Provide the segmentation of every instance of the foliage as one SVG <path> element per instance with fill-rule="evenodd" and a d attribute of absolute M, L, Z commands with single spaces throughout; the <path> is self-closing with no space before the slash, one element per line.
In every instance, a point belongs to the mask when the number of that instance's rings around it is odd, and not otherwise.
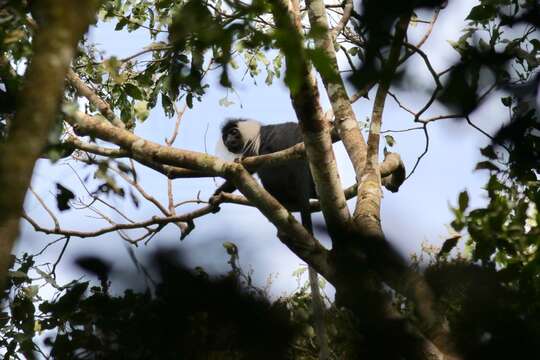
<path fill-rule="evenodd" d="M 532 16 L 538 13 L 538 3 L 533 0 L 520 1 L 514 0 L 482 0 L 479 5 L 472 8 L 467 18 L 470 22 L 468 27 L 463 30 L 463 35 L 456 41 L 451 43 L 455 50 L 459 52 L 461 59 L 454 67 L 439 99 L 449 106 L 457 108 L 460 113 L 467 114 L 473 111 L 482 100 L 479 92 L 481 85 L 485 83 L 488 78 L 493 78 L 497 87 L 512 90 L 519 86 L 523 89 L 523 85 L 534 80 L 535 70 L 539 67 L 540 43 L 536 35 L 538 23 Z M 523 32 L 520 36 L 516 36 L 516 29 L 523 26 Z"/>
<path fill-rule="evenodd" d="M 492 70 L 500 85 L 510 93 L 501 99 L 502 104 L 508 108 L 510 122 L 500 130 L 493 139 L 493 144 L 480 150 L 486 160 L 478 163 L 477 170 L 487 170 L 491 174 L 485 189 L 489 200 L 487 206 L 470 210 L 466 191 L 460 195 L 458 208 L 453 209 L 455 216 L 452 226 L 458 232 L 465 231 L 468 237 L 467 242 L 472 261 L 478 261 L 484 268 L 497 271 L 507 286 L 523 292 L 527 299 L 539 295 L 536 278 L 538 273 L 540 234 L 538 226 L 539 215 L 537 210 L 540 200 L 538 151 L 539 135 L 538 111 L 535 104 L 540 43 L 533 35 L 538 24 L 533 15 L 539 9 L 536 1 L 481 1 L 480 5 L 473 8 L 468 16 L 473 26 L 465 30 L 465 34 L 454 46 L 465 57 L 471 54 L 481 55 L 484 60 L 477 63 Z M 513 39 L 502 36 L 519 23 L 524 26 L 524 35 Z M 536 301 L 531 301 L 529 305 L 532 311 L 537 311 Z M 485 41 L 477 32 L 483 32 L 488 35 Z"/>
<path fill-rule="evenodd" d="M 453 209 L 455 218 L 451 225 L 454 230 L 465 235 L 466 241 L 465 249 L 469 255 L 469 260 L 460 259 L 449 273 L 442 277 L 436 275 L 441 268 L 440 264 L 432 269 L 435 277 L 440 277 L 433 288 L 453 293 L 449 308 L 459 342 L 471 345 L 471 339 L 484 336 L 484 342 L 469 347 L 469 356 L 512 357 L 526 357 L 537 342 L 540 331 L 540 290 L 538 279 L 540 272 L 540 236 L 538 207 L 540 203 L 538 148 L 540 144 L 538 114 L 536 106 L 540 44 L 535 35 L 538 24 L 538 3 L 534 1 L 482 1 L 469 14 L 470 26 L 459 41 L 453 44 L 462 56 L 462 62 L 455 71 L 462 72 L 462 78 L 452 76 L 451 81 L 459 82 L 466 78 L 469 91 L 462 92 L 465 97 L 469 96 L 469 102 L 462 103 L 471 110 L 478 104 L 479 98 L 471 100 L 470 96 L 475 94 L 482 69 L 488 69 L 496 79 L 496 84 L 509 93 L 500 100 L 508 110 L 510 122 L 496 134 L 491 145 L 480 150 L 486 160 L 478 163 L 476 170 L 490 172 L 489 180 L 485 187 L 488 201 L 486 206 L 470 209 L 467 192 L 460 194 L 457 207 Z M 523 36 L 509 38 L 504 34 L 512 34 L 512 27 L 521 27 Z M 512 342 L 524 344 L 511 350 L 507 345 Z M 459 242 L 447 242 L 446 253 Z M 480 325 L 471 327 L 473 315 Z M 456 287 L 448 289 L 450 283 L 456 283 Z M 455 98 L 458 103 L 463 99 Z"/>
<path fill-rule="evenodd" d="M 538 141 L 537 134 L 530 130 L 539 128 L 532 109 L 521 113 L 517 104 L 513 109 L 514 116 L 513 121 L 499 132 L 495 144 L 481 151 L 489 160 L 479 163 L 478 169 L 491 171 L 491 175 L 485 189 L 488 196 L 488 204 L 484 207 L 470 209 L 467 203 L 460 201 L 460 206 L 454 209 L 455 219 L 451 224 L 455 231 L 466 233 L 466 248 L 470 253 L 470 261 L 460 264 L 469 283 L 476 277 L 475 285 L 469 289 L 474 295 L 464 294 L 465 305 L 459 309 L 462 324 L 456 327 L 460 336 L 468 330 L 464 317 L 468 313 L 476 311 L 483 316 L 491 317 L 492 323 L 482 329 L 477 329 L 477 335 L 487 331 L 493 344 L 517 340 L 530 342 L 519 348 L 524 357 L 529 347 L 535 346 L 540 330 L 540 289 L 538 281 L 540 270 L 540 255 L 538 249 L 540 245 L 539 215 L 537 210 L 540 203 L 540 184 L 537 179 L 536 157 L 533 161 L 528 155 L 535 152 Z M 492 353 L 501 356 L 505 349 L 495 348 Z M 474 294 L 481 296 L 476 303 Z M 497 153 L 494 148 L 500 149 L 501 153 Z M 498 160 L 500 165 L 493 164 Z M 482 351 L 479 346 L 476 351 Z"/>
<path fill-rule="evenodd" d="M 44 274 L 35 264 L 33 257 L 25 255 L 16 271 L 11 272 L 11 284 L 5 310 L 2 314 L 2 345 L 6 350 L 4 359 L 18 358 L 20 353 L 29 358 L 39 346 L 39 334 L 45 338 L 45 347 L 50 349 L 51 356 L 56 359 L 110 359 L 114 358 L 133 359 L 169 359 L 181 357 L 196 359 L 216 358 L 225 359 L 282 359 L 297 331 L 297 326 L 289 321 L 289 312 L 284 301 L 278 301 L 272 304 L 260 294 L 251 289 L 242 287 L 234 272 L 222 277 L 211 279 L 203 270 L 190 271 L 171 257 L 172 252 L 156 254 L 152 269 L 161 279 L 141 294 L 131 289 L 138 282 L 147 280 L 135 272 L 124 278 L 129 286 L 122 295 L 111 294 L 109 281 L 110 267 L 99 258 L 82 258 L 77 262 L 100 279 L 101 286 L 92 286 L 89 281 L 75 281 L 65 286 L 56 286 L 56 292 L 52 297 L 44 299 L 39 294 L 39 288 L 27 274 L 37 271 Z"/>
<path fill-rule="evenodd" d="M 425 246 L 420 256 L 413 256 L 412 267 L 424 268 L 423 272 L 437 299 L 437 306 L 446 315 L 458 346 L 465 359 L 506 359 L 510 357 L 525 358 L 536 356 L 540 329 L 540 322 L 537 293 L 531 293 L 520 287 L 520 275 L 508 273 L 493 266 L 487 266 L 472 260 L 470 255 L 457 252 L 452 256 L 448 254 L 441 255 L 436 247 Z M 396 300 L 403 312 L 409 316 L 414 316 L 414 306 L 404 298 L 397 296 Z"/>
<path fill-rule="evenodd" d="M 63 286 L 58 286 L 49 270 L 35 264 L 38 257 L 26 255 L 16 261 L 17 266 L 10 274 L 10 283 L 1 312 L 0 344 L 5 350 L 4 359 L 35 358 L 48 353 L 53 359 L 171 359 L 176 358 L 205 359 L 209 358 L 224 359 L 317 359 L 317 348 L 314 331 L 311 325 L 311 299 L 307 283 L 303 283 L 294 293 L 270 302 L 265 291 L 252 285 L 251 276 L 238 267 L 236 253 L 231 253 L 226 245 L 230 258 L 231 271 L 226 275 L 211 277 L 200 268 L 189 270 L 178 259 L 177 253 L 170 250 L 162 250 L 155 254 L 150 267 L 137 263 L 132 272 L 122 275 L 122 282 L 110 284 L 109 277 L 114 276 L 110 264 L 97 257 L 80 258 L 76 261 L 87 273 L 99 277 L 99 285 L 87 280 L 75 280 Z M 362 337 L 355 330 L 357 326 L 350 313 L 331 306 L 326 313 L 332 347 L 337 358 L 353 358 Z M 295 273 L 300 284 L 305 267 Z M 120 295 L 112 291 L 110 287 L 126 289 Z M 49 291 L 44 291 L 41 283 L 48 283 Z M 144 269 L 144 277 L 137 269 Z M 141 292 L 132 289 L 147 288 Z"/>

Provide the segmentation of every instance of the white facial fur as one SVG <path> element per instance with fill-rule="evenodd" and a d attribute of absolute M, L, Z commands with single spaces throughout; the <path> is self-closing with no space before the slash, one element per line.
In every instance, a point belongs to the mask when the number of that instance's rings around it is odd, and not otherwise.
<path fill-rule="evenodd" d="M 241 134 L 243 139 L 244 139 L 247 146 L 243 150 L 243 154 L 250 150 L 257 155 L 259 153 L 260 141 L 260 132 L 261 124 L 254 120 L 247 120 L 245 121 L 240 121 L 237 123 L 237 127 Z"/>
<path fill-rule="evenodd" d="M 223 142 L 222 136 L 220 136 L 216 146 L 215 154 L 223 159 L 228 161 L 232 161 L 247 152 L 250 151 L 255 154 L 258 154 L 260 145 L 260 132 L 261 124 L 254 120 L 247 120 L 243 121 L 237 121 L 237 127 L 241 134 L 247 145 L 243 150 L 241 154 L 236 154 L 229 151 Z"/>

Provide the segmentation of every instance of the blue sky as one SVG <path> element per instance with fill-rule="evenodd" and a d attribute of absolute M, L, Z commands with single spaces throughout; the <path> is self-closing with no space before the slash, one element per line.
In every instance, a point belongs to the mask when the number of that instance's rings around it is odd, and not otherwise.
<path fill-rule="evenodd" d="M 488 178 L 486 173 L 472 171 L 481 158 L 478 149 L 488 144 L 489 140 L 463 122 L 445 120 L 430 127 L 430 149 L 413 176 L 406 181 L 398 193 L 384 192 L 382 215 L 383 227 L 391 241 L 406 255 L 420 252 L 422 241 L 438 245 L 448 233 L 446 225 L 453 219 L 448 205 L 455 204 L 460 191 L 468 189 L 473 207 L 485 202 L 485 194 L 481 188 Z M 227 256 L 222 246 L 223 241 L 233 241 L 239 246 L 241 263 L 247 271 L 253 267 L 256 283 L 263 284 L 270 274 L 279 274 L 273 281 L 272 294 L 277 295 L 291 291 L 297 284 L 290 274 L 302 264 L 275 236 L 275 229 L 257 210 L 236 205 L 224 205 L 220 212 L 196 220 L 196 229 L 181 243 L 176 227 L 169 225 L 147 245 L 135 249 L 138 256 L 142 257 L 150 250 L 163 245 L 179 247 L 187 252 L 190 265 L 203 267 L 209 272 L 219 272 L 226 268 Z M 287 90 L 279 79 L 271 86 L 264 85 L 264 76 L 257 80 L 257 85 L 247 76 L 242 82 L 239 73 L 234 82 L 236 94 L 229 92 L 229 99 L 235 103 L 228 107 L 219 106 L 219 100 L 227 95 L 227 91 L 219 86 L 215 78 L 208 80 L 212 87 L 201 103 L 195 101 L 194 108 L 185 113 L 175 146 L 192 150 L 213 152 L 219 133 L 219 126 L 227 116 L 253 118 L 265 123 L 296 121 Z M 476 1 L 453 2 L 442 12 L 431 37 L 422 49 L 429 55 L 436 70 L 441 71 L 457 59 L 457 54 L 447 41 L 459 38 L 467 11 Z M 125 247 L 129 246 L 114 233 L 94 239 L 72 238 L 63 263 L 59 266 L 59 275 L 67 281 L 75 274 L 68 258 L 79 254 L 101 254 L 113 262 L 117 268 L 131 268 Z M 90 33 L 90 39 L 109 56 L 123 57 L 133 54 L 148 44 L 149 40 L 144 32 L 124 33 L 113 32 L 114 24 L 100 24 Z M 37 166 L 33 180 L 34 189 L 50 204 L 54 205 L 53 183 L 60 182 L 77 191 L 83 191 L 72 169 L 64 163 L 52 165 L 42 159 Z M 407 62 L 408 73 L 411 79 L 409 87 L 395 91 L 408 106 L 419 110 L 427 97 L 422 88 L 431 81 L 425 75 L 425 67 L 417 56 Z M 393 134 L 396 144 L 392 150 L 400 153 L 409 172 L 426 143 L 422 131 Z M 167 119 L 160 109 L 156 109 L 145 123 L 138 125 L 136 132 L 140 136 L 162 143 L 174 127 L 174 119 Z M 475 112 L 471 119 L 486 131 L 493 133 L 508 119 L 496 96 Z M 207 199 L 217 186 L 213 178 L 174 181 L 174 194 L 177 201 L 194 199 L 199 191 L 202 199 Z M 393 100 L 388 98 L 383 120 L 383 129 L 405 129 L 414 126 L 411 117 L 399 109 Z M 61 215 L 61 221 L 64 228 L 90 230 L 106 225 L 103 221 L 87 217 L 86 213 L 71 210 Z M 139 167 L 139 177 L 146 190 L 158 199 L 166 200 L 166 179 L 153 171 Z M 17 251 L 35 252 L 53 238 L 36 233 L 25 223 Z M 122 201 L 118 199 L 112 202 L 136 219 L 146 219 L 159 212 L 143 200 L 139 209 L 134 208 L 129 200 Z M 341 145 L 336 143 L 335 148 L 344 186 L 353 184 L 354 175 Z M 51 222 L 33 196 L 28 196 L 26 207 L 28 213 L 45 226 Z M 358 120 L 364 120 L 371 112 L 372 102 L 362 98 L 354 106 Z M 408 32 L 412 43 L 425 28 L 419 24 Z M 91 173 L 90 169 L 70 162 L 81 176 Z M 62 247 L 59 243 L 46 254 L 53 261 Z M 328 102 L 321 85 L 323 107 L 328 110 Z M 433 113 L 447 113 L 446 109 L 435 106 Z M 179 212 L 187 211 L 194 206 L 179 207 Z M 115 214 L 110 214 L 113 219 L 120 220 Z"/>

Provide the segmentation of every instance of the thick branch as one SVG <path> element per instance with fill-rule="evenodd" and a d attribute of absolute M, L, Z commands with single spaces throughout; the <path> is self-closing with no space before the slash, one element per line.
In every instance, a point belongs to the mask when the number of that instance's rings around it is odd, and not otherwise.
<path fill-rule="evenodd" d="M 305 147 L 303 143 L 298 143 L 292 147 L 272 153 L 256 156 L 246 157 L 241 160 L 242 165 L 248 170 L 255 173 L 260 167 L 271 167 L 280 166 L 292 160 L 305 158 Z M 80 150 L 94 154 L 111 158 L 134 158 L 134 155 L 129 150 L 123 149 L 113 149 L 86 142 L 75 136 L 70 136 L 64 140 L 64 142 Z M 211 177 L 216 175 L 210 173 L 172 166 L 166 165 L 144 158 L 137 158 L 138 162 L 163 174 L 170 179 L 185 178 Z M 332 141 L 335 142 L 340 138 L 333 136 Z"/>
<path fill-rule="evenodd" d="M 222 176 L 226 162 L 216 157 L 203 153 L 163 146 L 148 140 L 145 140 L 126 130 L 117 127 L 102 119 L 79 112 L 74 116 L 67 119 L 77 132 L 87 135 L 91 135 L 101 139 L 115 144 L 128 151 L 132 155 L 134 159 L 143 163 L 147 162 L 152 163 L 156 162 L 202 172 L 217 176 Z"/>
<path fill-rule="evenodd" d="M 324 84 L 330 101 L 335 118 L 336 125 L 349 157 L 353 164 L 357 179 L 359 179 L 366 160 L 366 144 L 361 132 L 342 79 L 340 75 L 336 55 L 332 33 L 329 29 L 326 11 L 322 0 L 307 1 L 309 18 L 312 27 L 321 30 L 321 36 L 315 39 L 316 46 L 321 49 L 327 57 L 331 71 L 320 72 Z M 352 1 L 349 5 L 352 12 Z"/>
<path fill-rule="evenodd" d="M 288 72 L 294 73 L 287 76 L 294 76 L 294 85 L 289 83 L 291 92 L 290 96 L 301 127 L 310 167 L 320 199 L 323 212 L 330 233 L 343 231 L 347 227 L 350 216 L 342 188 L 333 151 L 329 125 L 320 106 L 318 89 L 304 48 L 298 2 L 293 0 L 293 8 L 289 8 L 289 2 L 285 0 L 273 0 L 272 5 L 273 15 L 278 29 L 287 35 L 287 39 L 280 40 L 278 43 L 285 55 Z"/>
<path fill-rule="evenodd" d="M 286 209 L 265 190 L 255 180 L 241 164 L 225 162 L 215 157 L 206 154 L 164 146 L 140 138 L 131 132 L 119 128 L 101 119 L 92 117 L 82 113 L 77 113 L 75 117 L 68 119 L 77 131 L 94 136 L 113 143 L 130 152 L 136 160 L 160 162 L 174 166 L 178 166 L 221 176 L 233 181 L 237 187 L 244 195 L 252 203 L 277 227 L 279 231 L 285 233 L 290 241 L 286 245 L 301 258 L 312 265 L 324 276 L 330 279 L 332 275 L 327 259 L 328 251 L 322 247 Z M 180 222 L 184 219 L 175 219 Z M 215 206 L 209 206 L 214 210 Z"/>
<path fill-rule="evenodd" d="M 329 252 L 292 216 L 290 212 L 286 209 L 260 185 L 256 181 L 240 164 L 234 164 L 227 165 L 227 177 L 233 181 L 235 185 L 250 203 L 254 204 L 267 218 L 271 222 L 275 225 L 279 233 L 285 234 L 279 238 L 298 256 L 312 267 L 329 281 L 333 281 L 334 277 L 334 272 L 329 263 Z"/>
<path fill-rule="evenodd" d="M 14 120 L 11 126 L 8 138 L 0 148 L 0 231 L 0 288 L 3 288 L 5 274 L 8 268 L 12 246 L 19 233 L 19 220 L 25 195 L 30 181 L 34 166 L 46 143 L 49 130 L 53 125 L 58 113 L 61 98 L 63 93 L 65 76 L 75 51 L 76 46 L 95 16 L 99 2 L 98 0 L 83 0 L 75 2 L 71 0 L 43 0 L 32 3 L 36 18 L 41 20 L 40 26 L 35 35 L 32 46 L 33 56 L 25 74 L 25 81 Z"/>
<path fill-rule="evenodd" d="M 345 27 L 349 21 L 352 14 L 353 8 L 353 1 L 351 0 L 345 0 L 344 2 L 343 13 L 342 17 L 336 25 L 332 30 L 332 38 L 335 39 L 341 32 Z"/>
<path fill-rule="evenodd" d="M 378 162 L 380 133 L 384 106 L 392 78 L 399 63 L 400 50 L 404 42 L 409 21 L 411 15 L 403 15 L 398 21 L 392 45 L 376 95 L 373 108 L 368 141 L 368 153 L 365 172 L 362 176 L 354 218 L 354 225 L 365 241 L 362 245 L 371 264 L 386 282 L 393 288 L 406 296 L 414 302 L 421 327 L 426 336 L 433 341 L 438 348 L 451 358 L 457 358 L 454 344 L 449 331 L 446 319 L 435 311 L 433 295 L 429 287 L 422 276 L 408 268 L 387 242 L 383 233 L 380 222 L 381 188 L 381 174 Z"/>
<path fill-rule="evenodd" d="M 405 15 L 401 17 L 396 26 L 396 31 L 389 55 L 376 95 L 373 107 L 368 142 L 368 150 L 365 171 L 360 182 L 356 206 L 354 216 L 355 224 L 364 236 L 382 236 L 383 232 L 380 223 L 380 207 L 382 194 L 381 189 L 381 178 L 378 160 L 379 152 L 379 144 L 382 121 L 382 116 L 385 102 L 392 79 L 399 61 L 400 50 L 404 40 L 411 15 Z"/>
<path fill-rule="evenodd" d="M 186 178 L 192 178 L 209 177 L 213 176 L 212 174 L 169 165 L 164 165 L 158 162 L 150 160 L 146 158 L 139 158 L 138 162 L 164 175 L 169 179 Z M 80 150 L 97 155 L 113 158 L 134 158 L 133 154 L 129 151 L 124 149 L 113 149 L 100 146 L 96 144 L 85 142 L 74 136 L 70 136 L 64 140 L 64 142 Z"/>

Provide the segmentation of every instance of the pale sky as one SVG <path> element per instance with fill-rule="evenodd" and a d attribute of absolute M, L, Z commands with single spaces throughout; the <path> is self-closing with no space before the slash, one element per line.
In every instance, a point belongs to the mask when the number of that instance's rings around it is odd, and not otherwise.
<path fill-rule="evenodd" d="M 488 173 L 472 171 L 480 159 L 479 149 L 489 143 L 489 139 L 462 122 L 446 120 L 430 126 L 430 149 L 413 176 L 405 182 L 398 193 L 384 192 L 382 211 L 383 226 L 389 239 L 406 255 L 420 252 L 422 242 L 440 245 L 448 231 L 446 225 L 453 219 L 448 205 L 456 205 L 458 193 L 467 188 L 470 194 L 472 207 L 485 203 L 485 193 L 481 188 L 486 182 Z M 257 210 L 236 205 L 224 205 L 219 213 L 196 219 L 196 229 L 181 243 L 177 228 L 170 224 L 146 246 L 142 245 L 134 250 L 142 258 L 147 251 L 162 246 L 173 246 L 185 250 L 191 266 L 202 266 L 211 273 L 225 269 L 227 256 L 222 246 L 226 240 L 238 244 L 241 263 L 246 271 L 253 267 L 255 281 L 261 285 L 270 274 L 277 274 L 271 289 L 272 294 L 277 295 L 293 290 L 297 283 L 290 274 L 302 264 L 275 236 L 276 230 Z M 264 84 L 265 73 L 257 81 L 257 86 L 248 75 L 241 81 L 242 73 L 237 71 L 233 81 L 236 93 L 229 92 L 229 100 L 235 104 L 224 108 L 218 101 L 228 94 L 215 80 L 210 80 L 211 87 L 201 103 L 194 101 L 194 108 L 185 113 L 175 146 L 192 150 L 213 152 L 219 135 L 219 126 L 226 117 L 254 118 L 266 124 L 296 120 L 290 101 L 288 91 L 278 78 L 271 87 Z M 441 71 L 459 58 L 447 41 L 459 38 L 468 9 L 478 1 L 452 1 L 441 14 L 432 34 L 423 49 L 430 57 L 435 70 Z M 75 276 L 68 258 L 82 254 L 101 254 L 119 268 L 134 269 L 127 258 L 126 244 L 114 233 L 96 238 L 72 239 L 58 271 L 61 280 L 68 281 Z M 113 32 L 114 24 L 101 24 L 91 32 L 90 39 L 109 56 L 125 57 L 136 52 L 149 43 L 145 32 L 123 33 Z M 42 159 L 36 168 L 33 183 L 34 189 L 54 208 L 54 184 L 59 181 L 82 196 L 84 192 L 71 168 L 64 164 L 52 164 Z M 406 105 L 418 110 L 427 98 L 422 88 L 431 81 L 425 77 L 425 66 L 417 56 L 407 62 L 408 75 L 412 79 L 407 89 L 394 90 Z M 409 173 L 425 145 L 423 131 L 392 134 L 397 142 L 392 150 L 400 153 Z M 471 120 L 492 135 L 508 118 L 496 96 L 472 114 Z M 158 106 L 145 123 L 137 125 L 136 134 L 161 144 L 174 126 L 174 119 L 167 119 Z M 202 200 L 207 200 L 216 187 L 213 179 L 174 180 L 174 194 L 177 201 L 194 199 L 200 190 Z M 72 210 L 61 214 L 61 224 L 67 229 L 91 230 L 108 225 L 104 221 L 87 217 L 88 213 Z M 389 96 L 383 119 L 383 129 L 406 129 L 414 126 L 411 116 L 400 110 Z M 158 199 L 166 200 L 166 178 L 140 166 L 139 177 L 146 190 Z M 55 237 L 36 233 L 25 223 L 17 252 L 36 252 Z M 142 220 L 158 214 L 157 209 L 141 199 L 141 207 L 136 210 L 128 198 L 113 201 L 119 208 L 127 211 L 131 217 Z M 352 185 L 354 176 L 341 144 L 334 146 L 344 186 Z M 51 221 L 35 199 L 29 194 L 26 204 L 26 211 L 42 224 L 50 227 Z M 364 120 L 371 112 L 372 102 L 362 98 L 354 106 L 358 120 Z M 422 31 L 423 27 L 419 25 L 408 32 L 412 43 Z M 61 248 L 61 242 L 46 253 L 53 262 Z M 92 171 L 71 161 L 83 178 Z M 328 102 L 321 85 L 322 104 L 327 110 Z M 444 108 L 434 106 L 432 113 L 448 113 Z M 178 208 L 180 214 L 194 206 Z M 120 221 L 119 215 L 109 214 L 114 219 Z"/>

